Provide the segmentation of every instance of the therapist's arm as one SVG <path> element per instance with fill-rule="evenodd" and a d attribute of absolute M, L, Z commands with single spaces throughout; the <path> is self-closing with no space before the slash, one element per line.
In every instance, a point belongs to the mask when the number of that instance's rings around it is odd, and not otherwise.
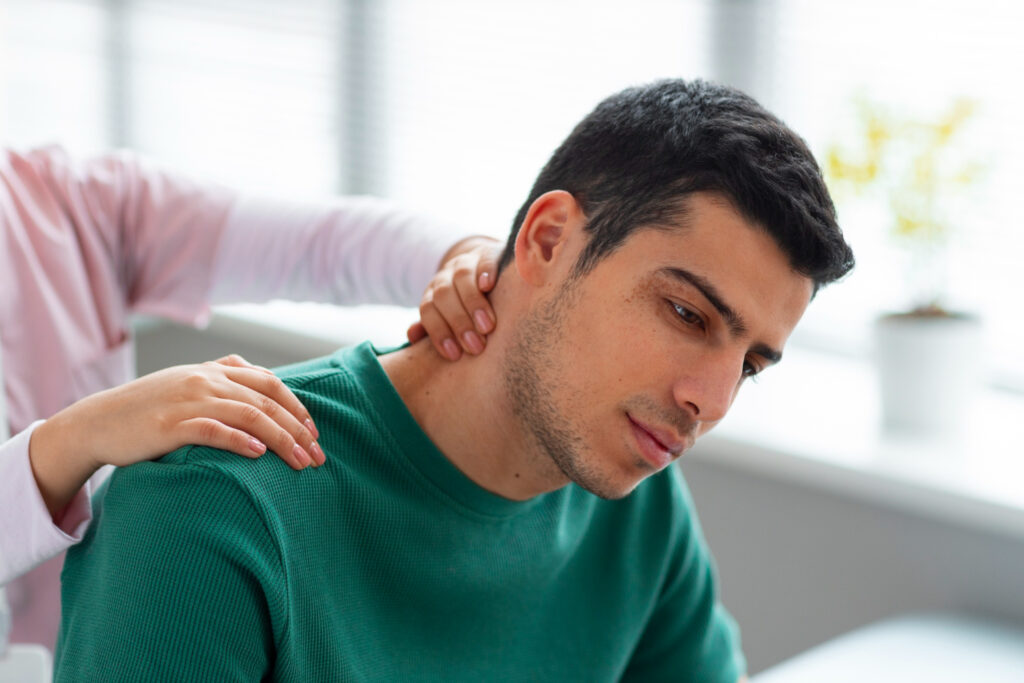
<path fill-rule="evenodd" d="M 30 466 L 28 451 L 30 438 L 42 421 L 37 421 L 0 445 L 0 498 L 4 503 L 4 514 L 0 514 L 0 587 L 10 581 L 80 541 L 91 516 L 89 483 L 78 491 L 57 518 L 52 518 L 40 494 Z"/>
<path fill-rule="evenodd" d="M 32 471 L 43 501 L 55 522 L 59 522 L 64 509 L 95 471 L 105 465 L 123 466 L 152 459 L 188 444 L 212 446 L 254 459 L 270 449 L 295 469 L 324 463 L 324 455 L 315 440 L 318 433 L 306 409 L 283 383 L 268 370 L 251 365 L 235 355 L 210 363 L 172 367 L 82 399 L 39 425 L 32 434 L 29 450 Z"/>
<path fill-rule="evenodd" d="M 32 469 L 41 496 L 55 522 L 60 524 L 63 510 L 102 465 L 127 465 L 154 458 L 187 444 L 208 445 L 248 457 L 257 457 L 270 448 L 295 469 L 322 464 L 325 458 L 315 441 L 317 433 L 308 412 L 283 384 L 266 369 L 253 366 L 235 355 L 209 365 L 173 367 L 83 399 L 43 423 L 32 436 L 30 455 Z M 495 316 L 484 294 L 494 286 L 500 246 L 493 238 L 476 236 L 460 240 L 447 250 L 420 303 L 421 319 L 407 332 L 411 342 L 428 335 L 441 356 L 457 361 L 461 353 L 450 337 L 453 333 L 468 353 L 482 353 L 486 335 L 495 328 Z"/>
<path fill-rule="evenodd" d="M 391 202 L 367 197 L 343 197 L 315 202 L 289 202 L 244 195 L 234 200 L 227 214 L 215 257 L 209 299 L 212 304 L 266 301 L 276 299 L 325 302 L 340 305 L 367 303 L 420 306 L 420 320 L 414 334 L 428 334 L 440 355 L 454 361 L 463 353 L 479 353 L 495 323 L 495 314 L 484 296 L 494 285 L 502 243 L 487 236 L 464 237 L 450 225 L 410 212 Z"/>

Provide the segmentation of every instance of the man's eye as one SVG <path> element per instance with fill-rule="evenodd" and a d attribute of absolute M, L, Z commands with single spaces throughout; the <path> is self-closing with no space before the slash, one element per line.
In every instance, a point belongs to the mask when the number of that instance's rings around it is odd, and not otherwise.
<path fill-rule="evenodd" d="M 750 378 L 756 381 L 756 377 L 760 371 L 756 366 L 748 361 L 744 361 L 742 373 L 744 378 Z"/>
<path fill-rule="evenodd" d="M 698 314 L 679 304 L 673 302 L 672 305 L 679 318 L 685 323 L 689 325 L 694 325 L 703 328 L 704 324 L 703 319 Z"/>

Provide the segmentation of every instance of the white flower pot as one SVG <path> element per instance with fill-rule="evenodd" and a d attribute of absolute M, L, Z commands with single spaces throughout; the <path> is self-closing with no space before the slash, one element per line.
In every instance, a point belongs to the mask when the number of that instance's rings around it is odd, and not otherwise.
<path fill-rule="evenodd" d="M 882 316 L 875 325 L 875 356 L 880 382 L 883 422 L 885 431 L 919 434 L 929 436 L 950 436 L 962 433 L 981 383 L 982 363 L 982 332 L 979 318 L 966 315 L 940 316 L 917 316 L 906 314 Z"/>

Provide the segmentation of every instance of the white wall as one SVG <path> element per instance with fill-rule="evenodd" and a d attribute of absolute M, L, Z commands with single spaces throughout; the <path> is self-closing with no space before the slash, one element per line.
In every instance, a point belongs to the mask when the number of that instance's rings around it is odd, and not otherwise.
<path fill-rule="evenodd" d="M 1024 543 L 1018 538 L 984 533 L 733 469 L 713 462 L 714 453 L 705 452 L 701 461 L 684 462 L 684 467 L 708 540 L 718 561 L 724 600 L 743 628 L 745 650 L 754 673 L 849 630 L 891 615 L 915 611 L 955 610 L 1024 623 Z"/>

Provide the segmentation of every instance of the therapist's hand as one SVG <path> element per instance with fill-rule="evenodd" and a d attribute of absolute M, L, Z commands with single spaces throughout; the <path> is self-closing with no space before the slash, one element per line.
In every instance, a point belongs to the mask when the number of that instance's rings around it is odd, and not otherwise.
<path fill-rule="evenodd" d="M 30 464 L 47 507 L 54 520 L 94 472 L 105 464 L 121 466 L 152 459 L 188 444 L 211 446 L 255 459 L 269 448 L 294 469 L 322 465 L 325 457 L 315 440 L 319 435 L 306 409 L 281 381 L 267 369 L 251 365 L 238 356 L 229 356 L 212 362 L 172 367 L 82 399 L 36 427 L 29 445 Z"/>
<path fill-rule="evenodd" d="M 490 237 L 474 236 L 459 241 L 448 250 L 437 273 L 428 285 L 419 306 L 420 320 L 408 328 L 407 335 L 410 342 L 416 342 L 428 335 L 438 354 L 450 360 L 458 360 L 464 351 L 475 356 L 484 350 L 487 335 L 496 327 L 496 316 L 485 295 L 494 287 L 503 243 Z"/>

